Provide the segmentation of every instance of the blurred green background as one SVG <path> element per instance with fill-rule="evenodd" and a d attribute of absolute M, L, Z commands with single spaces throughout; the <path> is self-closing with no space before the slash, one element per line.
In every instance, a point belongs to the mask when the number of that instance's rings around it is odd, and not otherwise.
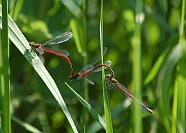
<path fill-rule="evenodd" d="M 100 0 L 86 0 L 86 9 L 83 8 L 84 0 L 10 0 L 9 7 L 10 14 L 16 23 L 28 40 L 40 43 L 48 40 L 64 32 L 78 30 L 79 41 L 80 44 L 84 41 L 85 46 L 77 47 L 78 40 L 74 39 L 76 36 L 65 44 L 59 48 L 68 50 L 76 72 L 80 71 L 85 64 L 91 62 L 91 58 L 96 52 L 100 50 L 99 40 Z M 141 25 L 141 38 L 142 82 L 142 88 L 141 92 L 143 101 L 156 112 L 152 115 L 144 115 L 143 119 L 143 132 L 148 132 L 152 133 L 159 132 L 164 133 L 172 130 L 172 112 L 174 88 L 175 73 L 168 75 L 171 77 L 167 93 L 168 97 L 167 101 L 168 107 L 166 114 L 161 112 L 160 108 L 162 95 L 160 96 L 162 90 L 158 88 L 158 83 L 162 82 L 159 76 L 161 68 L 166 61 L 170 52 L 178 42 L 181 10 L 181 0 L 143 0 L 143 14 L 139 17 L 144 21 Z M 35 71 L 20 53 L 14 45 L 11 45 L 10 54 L 12 111 L 14 116 L 32 125 L 45 132 L 51 133 L 72 132 L 71 128 L 66 118 L 51 94 Z M 117 80 L 131 90 L 135 89 L 131 87 L 132 77 L 132 67 L 136 67 L 132 63 L 132 43 L 135 31 L 135 18 L 136 2 L 133 0 L 105 0 L 103 7 L 104 46 L 107 47 L 107 52 L 103 59 L 112 61 L 112 64 Z M 66 80 L 79 94 L 83 96 L 83 81 L 70 81 L 69 78 L 70 73 L 69 66 L 64 59 L 58 57 L 50 54 L 44 54 L 45 61 L 45 65 L 57 84 L 78 129 L 81 133 L 83 130 L 83 107 L 79 102 L 64 84 Z M 124 96 L 115 89 L 108 90 L 112 116 L 113 128 L 115 133 L 132 132 L 132 109 L 126 96 Z M 101 73 L 93 73 L 88 77 L 95 82 L 94 86 L 89 85 L 89 102 L 99 114 L 103 114 L 103 108 L 101 82 Z M 96 123 L 90 115 L 87 124 L 89 129 L 93 128 L 97 132 L 104 132 L 104 130 L 98 126 L 92 127 Z M 16 133 L 28 132 L 16 123 L 12 122 L 12 131 Z M 83 55 L 87 52 L 87 61 L 84 61 Z M 183 131 L 185 131 L 185 126 L 182 125 Z"/>

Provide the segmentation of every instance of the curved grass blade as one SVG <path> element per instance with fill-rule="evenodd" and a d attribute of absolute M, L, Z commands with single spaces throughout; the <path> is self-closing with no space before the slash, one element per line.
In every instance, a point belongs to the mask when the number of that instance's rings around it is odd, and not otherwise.
<path fill-rule="evenodd" d="M 185 72 L 186 65 L 186 61 L 185 63 L 186 57 L 186 49 L 184 49 L 182 55 L 182 56 L 177 66 L 177 72 L 175 86 L 174 90 L 172 115 L 172 132 L 176 132 L 183 133 L 186 131 L 186 126 L 185 128 L 186 122 L 186 103 L 185 105 L 186 99 L 186 88 L 185 90 L 186 82 L 186 70 Z M 186 47 L 186 41 L 184 31 L 185 33 L 184 29 L 185 13 L 186 1 L 184 0 L 182 0 L 182 4 L 181 21 L 179 33 L 179 40 L 178 45 L 182 45 Z"/>
<path fill-rule="evenodd" d="M 71 126 L 73 131 L 77 133 L 78 132 L 74 123 L 69 112 L 63 99 L 55 82 L 48 72 L 44 66 L 42 62 L 37 55 L 31 48 L 28 41 L 26 39 L 14 22 L 11 18 L 10 16 L 8 19 L 9 32 L 9 36 L 11 40 L 13 43 L 25 57 L 33 67 L 39 75 L 46 85 L 58 103 L 66 116 Z M 0 6 L 0 28 L 2 28 L 2 11 Z"/>
<path fill-rule="evenodd" d="M 11 119 L 15 122 L 21 126 L 25 128 L 25 130 L 30 131 L 28 132 L 39 133 L 43 133 L 40 131 L 39 130 L 28 123 L 25 122 L 13 116 L 11 116 Z M 0 110 L 0 115 L 2 115 L 2 113 Z"/>
<path fill-rule="evenodd" d="M 93 117 L 104 129 L 106 128 L 105 123 L 101 116 L 92 108 L 90 104 L 86 101 L 76 92 L 72 89 L 70 85 L 69 85 L 65 82 L 66 85 L 70 90 L 82 104 L 84 107 Z"/>
<path fill-rule="evenodd" d="M 158 73 L 158 72 L 160 69 L 164 61 L 166 56 L 167 56 L 168 52 L 168 50 L 165 51 L 160 55 L 158 59 L 155 63 L 153 67 L 147 76 L 144 82 L 145 85 L 149 83 L 155 78 Z"/>
<path fill-rule="evenodd" d="M 82 34 L 81 30 L 82 30 L 80 25 L 79 24 L 77 20 L 73 19 L 70 21 L 70 27 L 73 33 L 73 35 L 76 45 L 78 51 L 81 55 L 85 55 L 87 53 L 83 53 L 83 49 L 82 45 L 83 43 Z"/>
<path fill-rule="evenodd" d="M 74 16 L 78 18 L 79 17 L 81 16 L 82 12 L 78 5 L 72 0 L 61 0 L 61 1 L 71 12 Z"/>
<path fill-rule="evenodd" d="M 11 119 L 20 125 L 26 129 L 24 130 L 26 130 L 33 133 L 42 133 L 42 132 L 38 130 L 38 129 L 27 123 L 15 117 L 11 117 L 13 118 Z"/>
<path fill-rule="evenodd" d="M 16 20 L 17 20 L 19 14 L 21 10 L 24 3 L 24 0 L 18 0 L 14 1 L 11 2 L 13 2 L 12 6 L 13 4 L 12 9 L 10 13 L 13 19 Z"/>
<path fill-rule="evenodd" d="M 176 68 L 176 65 L 182 56 L 184 48 L 185 50 L 185 45 L 176 45 L 169 55 L 166 61 L 163 65 L 161 69 L 159 74 L 158 81 L 157 92 L 159 99 L 162 99 L 160 103 L 160 109 L 161 117 L 166 128 L 167 132 L 170 132 L 171 128 L 170 121 L 167 119 L 171 113 L 170 101 L 171 98 L 169 94 L 170 94 L 170 84 L 172 80 L 173 76 L 174 69 Z"/>

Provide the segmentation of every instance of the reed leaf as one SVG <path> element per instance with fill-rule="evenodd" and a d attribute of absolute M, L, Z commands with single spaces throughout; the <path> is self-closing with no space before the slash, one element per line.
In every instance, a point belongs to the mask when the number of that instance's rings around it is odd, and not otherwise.
<path fill-rule="evenodd" d="M 111 117 L 110 108 L 108 96 L 107 90 L 104 85 L 105 84 L 104 82 L 105 76 L 104 69 L 102 66 L 102 84 L 103 94 L 104 110 L 106 125 L 106 133 L 111 133 L 113 132 L 112 121 Z M 103 55 L 103 0 L 101 0 L 101 4 L 100 19 L 100 31 L 99 29 L 100 35 L 100 42 L 101 60 L 102 64 L 104 62 Z"/>
<path fill-rule="evenodd" d="M 56 100 L 66 116 L 71 126 L 73 131 L 77 133 L 78 132 L 74 123 L 69 112 L 63 99 L 55 82 L 48 72 L 47 70 L 40 59 L 36 54 L 31 48 L 28 41 L 26 39 L 15 23 L 11 18 L 12 17 L 8 17 L 9 36 L 10 39 L 13 43 L 24 56 L 27 60 L 32 66 L 44 82 Z M 0 7 L 0 26 L 2 29 L 2 11 Z"/>

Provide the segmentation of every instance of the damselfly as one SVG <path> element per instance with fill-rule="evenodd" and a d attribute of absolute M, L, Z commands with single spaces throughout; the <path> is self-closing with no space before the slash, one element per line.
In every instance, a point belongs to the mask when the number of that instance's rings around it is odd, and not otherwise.
<path fill-rule="evenodd" d="M 100 54 L 97 53 L 95 57 L 92 59 L 95 59 L 90 61 L 93 61 L 89 64 L 83 67 L 83 69 L 79 72 L 70 77 L 71 80 L 79 79 L 83 78 L 87 75 L 92 72 L 98 72 L 102 70 L 101 68 L 104 67 L 105 69 L 108 68 L 111 72 L 112 75 L 114 75 L 114 73 L 111 66 L 111 61 L 107 61 L 103 63 L 96 66 L 93 66 L 98 63 L 101 58 L 100 59 Z M 105 54 L 107 50 L 106 46 L 105 48 L 104 46 L 103 53 L 104 54 Z M 88 81 L 90 84 L 94 84 L 92 81 L 88 80 Z"/>
<path fill-rule="evenodd" d="M 138 99 L 121 84 L 114 78 L 113 79 L 113 75 L 109 74 L 105 76 L 106 82 L 110 82 L 112 84 L 123 94 L 139 103 L 141 105 L 142 109 L 151 113 L 153 113 L 153 110 L 152 110 L 146 105 Z"/>
<path fill-rule="evenodd" d="M 61 51 L 54 50 L 46 48 L 46 46 L 48 46 L 60 44 L 64 44 L 64 42 L 68 41 L 71 37 L 72 39 L 72 32 L 66 32 L 62 34 L 44 43 L 37 43 L 31 42 L 30 44 L 33 49 L 34 49 L 41 55 L 45 53 L 48 53 L 56 55 L 61 57 L 65 59 L 70 66 L 71 76 L 73 76 L 74 72 L 73 65 L 71 61 L 68 57 L 69 54 L 68 51 L 65 50 Z"/>

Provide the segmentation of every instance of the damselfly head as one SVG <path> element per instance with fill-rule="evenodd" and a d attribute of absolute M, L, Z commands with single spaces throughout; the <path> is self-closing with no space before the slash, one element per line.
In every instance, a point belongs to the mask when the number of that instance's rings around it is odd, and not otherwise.
<path fill-rule="evenodd" d="M 29 42 L 29 45 L 33 48 L 37 48 L 42 46 L 42 44 L 37 43 L 33 42 Z"/>
<path fill-rule="evenodd" d="M 35 42 L 30 42 L 28 43 L 32 46 L 34 43 Z"/>

